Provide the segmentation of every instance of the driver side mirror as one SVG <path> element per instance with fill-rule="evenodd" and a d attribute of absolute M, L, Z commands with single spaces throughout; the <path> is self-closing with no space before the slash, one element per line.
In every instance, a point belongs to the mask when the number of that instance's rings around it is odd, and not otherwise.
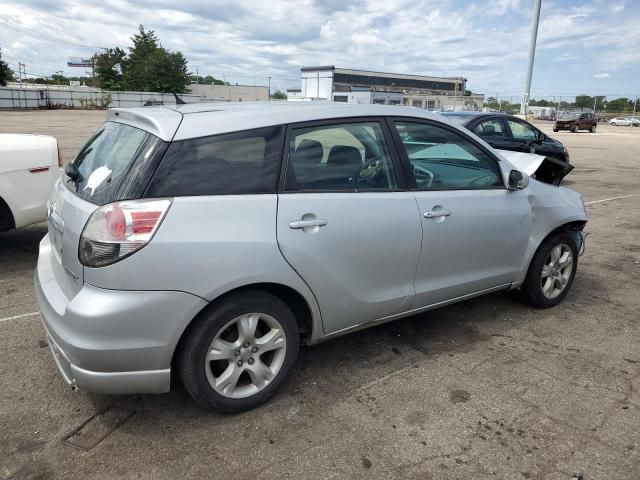
<path fill-rule="evenodd" d="M 516 191 L 517 190 L 521 190 L 527 187 L 529 183 L 529 176 L 517 170 L 511 170 L 509 174 L 508 181 L 508 190 Z"/>
<path fill-rule="evenodd" d="M 539 132 L 537 140 L 539 142 L 544 142 L 547 138 L 547 137 L 544 132 Z"/>

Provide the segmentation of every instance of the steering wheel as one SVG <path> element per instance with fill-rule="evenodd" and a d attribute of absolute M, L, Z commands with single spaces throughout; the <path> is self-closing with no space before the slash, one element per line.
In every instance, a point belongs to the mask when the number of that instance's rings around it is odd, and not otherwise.
<path fill-rule="evenodd" d="M 487 174 L 470 181 L 470 185 L 474 186 L 488 186 L 486 182 L 490 181 L 492 182 L 488 185 L 492 185 L 495 184 L 495 175 L 489 174 Z"/>
<path fill-rule="evenodd" d="M 382 186 L 385 181 L 383 170 L 381 165 L 379 165 L 381 159 L 378 157 L 374 157 L 364 163 L 357 178 L 357 184 L 364 184 L 368 187 L 374 188 L 380 186 Z"/>
<path fill-rule="evenodd" d="M 417 184 L 423 185 L 427 188 L 430 188 L 433 182 L 435 176 L 434 176 L 433 172 L 424 167 L 414 165 L 413 167 L 416 180 Z"/>

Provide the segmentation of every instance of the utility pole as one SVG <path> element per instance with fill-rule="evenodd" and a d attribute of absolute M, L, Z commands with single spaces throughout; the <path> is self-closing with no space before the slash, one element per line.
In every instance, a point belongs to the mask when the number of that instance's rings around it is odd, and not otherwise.
<path fill-rule="evenodd" d="M 267 76 L 268 80 L 268 101 L 270 101 L 271 97 L 271 86 L 270 88 L 271 82 L 271 75 Z"/>
<path fill-rule="evenodd" d="M 26 65 L 20 62 L 19 63 L 19 69 L 18 67 L 19 73 L 19 78 L 20 88 L 23 88 L 22 81 L 22 72 L 25 66 Z M 25 78 L 26 76 L 26 69 L 25 71 Z"/>
<path fill-rule="evenodd" d="M 528 65 L 526 77 L 525 91 L 522 100 L 520 113 L 527 116 L 528 110 L 528 105 L 530 94 L 532 76 L 538 28 L 542 0 L 535 0 L 534 15 L 531 27 L 531 32 L 528 57 Z"/>

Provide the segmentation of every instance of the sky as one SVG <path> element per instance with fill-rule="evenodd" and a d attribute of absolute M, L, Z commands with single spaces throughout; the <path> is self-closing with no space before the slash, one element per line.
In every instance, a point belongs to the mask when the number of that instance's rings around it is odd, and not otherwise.
<path fill-rule="evenodd" d="M 266 85 L 270 75 L 272 90 L 300 87 L 300 66 L 334 65 L 340 67 L 399 73 L 466 77 L 468 90 L 518 101 L 524 88 L 534 0 L 207 0 L 86 0 L 79 2 L 64 0 L 0 0 L 0 46 L 3 58 L 17 73 L 19 61 L 25 64 L 27 73 L 40 76 L 62 70 L 69 75 L 82 75 L 85 70 L 65 67 L 69 56 L 89 56 L 100 47 L 129 47 L 139 24 L 156 32 L 165 48 L 184 52 L 192 72 L 221 78 L 232 83 Z M 532 98 L 570 97 L 580 94 L 635 97 L 640 94 L 640 0 L 543 0 L 532 84 Z"/>

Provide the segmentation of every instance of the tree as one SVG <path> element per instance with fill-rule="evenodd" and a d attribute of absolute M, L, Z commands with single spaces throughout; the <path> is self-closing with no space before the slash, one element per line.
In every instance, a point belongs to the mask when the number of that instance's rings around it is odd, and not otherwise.
<path fill-rule="evenodd" d="M 586 95 L 577 95 L 575 98 L 575 106 L 584 110 L 584 108 L 593 107 L 594 103 L 594 98 L 590 96 Z"/>
<path fill-rule="evenodd" d="M 118 48 L 108 49 L 96 56 L 96 68 L 95 72 L 103 88 L 118 90 L 153 91 L 163 91 L 177 93 L 184 93 L 190 81 L 190 76 L 187 66 L 187 61 L 181 52 L 172 52 L 162 47 L 158 38 L 153 30 L 146 31 L 141 24 L 138 31 L 132 38 L 133 46 L 129 48 L 129 54 Z"/>
<path fill-rule="evenodd" d="M 1 51 L 0 53 L 0 86 L 6 86 L 8 81 L 13 81 L 15 78 L 13 70 L 9 66 L 6 62 L 2 61 L 1 56 Z"/>
<path fill-rule="evenodd" d="M 633 101 L 627 98 L 623 97 L 622 98 L 618 98 L 607 102 L 607 112 L 614 113 L 627 113 L 633 111 Z"/>
<path fill-rule="evenodd" d="M 118 47 L 112 49 L 111 48 L 100 54 L 96 55 L 94 61 L 95 76 L 99 79 L 101 88 L 109 90 L 123 90 L 123 72 L 126 67 L 126 63 L 127 59 L 126 52 Z"/>
<path fill-rule="evenodd" d="M 285 100 L 288 98 L 287 97 L 286 93 L 281 91 L 282 90 L 276 90 L 271 96 L 272 99 L 279 100 Z"/>
<path fill-rule="evenodd" d="M 495 97 L 487 97 L 487 98 L 484 104 L 484 107 L 489 108 L 494 110 L 498 110 L 500 107 L 499 103 Z"/>
<path fill-rule="evenodd" d="M 191 83 L 197 84 L 216 85 L 224 85 L 225 83 L 224 81 L 220 80 L 209 75 L 202 77 L 204 76 L 195 76 L 195 75 L 190 78 Z"/>

